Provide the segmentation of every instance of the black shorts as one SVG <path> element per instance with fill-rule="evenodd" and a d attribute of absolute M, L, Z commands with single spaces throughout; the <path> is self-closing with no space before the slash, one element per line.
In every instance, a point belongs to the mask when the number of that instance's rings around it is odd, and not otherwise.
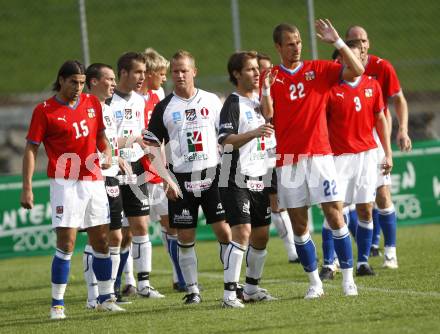
<path fill-rule="evenodd" d="M 134 174 L 138 175 L 137 184 L 123 185 L 119 185 L 120 188 L 122 199 L 123 210 L 126 217 L 132 217 L 145 216 L 149 214 L 149 208 L 148 195 L 147 184 L 144 179 L 142 179 L 138 176 L 144 174 L 144 169 L 140 161 L 136 161 L 131 163 L 132 170 Z"/>
<path fill-rule="evenodd" d="M 122 225 L 122 217 L 123 219 L 122 211 L 123 213 L 122 199 L 119 187 L 119 182 L 117 178 L 113 177 L 105 177 L 105 187 L 109 204 L 110 212 L 110 230 L 114 230 L 121 229 Z"/>
<path fill-rule="evenodd" d="M 271 185 L 268 189 L 269 194 L 277 194 L 277 176 L 276 169 L 274 166 L 272 174 Z"/>
<path fill-rule="evenodd" d="M 246 188 L 242 188 L 238 187 L 234 184 L 229 183 L 229 187 L 220 189 L 221 198 L 225 207 L 227 220 L 230 226 L 233 226 L 241 224 L 251 224 L 252 227 L 268 226 L 271 222 L 271 212 L 269 198 L 269 188 L 265 187 L 263 191 L 252 191 Z"/>
<path fill-rule="evenodd" d="M 225 220 L 225 212 L 220 197 L 218 182 L 219 167 L 218 166 L 211 169 L 203 170 L 200 177 L 197 181 L 191 179 L 191 173 L 175 173 L 180 189 L 182 190 L 183 198 L 179 198 L 175 201 L 169 200 L 168 203 L 170 227 L 183 229 L 190 228 L 194 228 L 197 226 L 199 206 L 201 206 L 206 219 L 207 224 L 211 224 L 220 221 Z"/>

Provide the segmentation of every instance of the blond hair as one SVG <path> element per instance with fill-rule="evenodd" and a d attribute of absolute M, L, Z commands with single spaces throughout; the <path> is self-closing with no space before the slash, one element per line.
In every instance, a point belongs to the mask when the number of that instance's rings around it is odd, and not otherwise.
<path fill-rule="evenodd" d="M 168 60 L 157 52 L 157 51 L 152 48 L 147 48 L 143 53 L 145 59 L 146 67 L 146 72 L 149 73 L 156 72 L 164 69 L 168 70 L 170 64 Z"/>

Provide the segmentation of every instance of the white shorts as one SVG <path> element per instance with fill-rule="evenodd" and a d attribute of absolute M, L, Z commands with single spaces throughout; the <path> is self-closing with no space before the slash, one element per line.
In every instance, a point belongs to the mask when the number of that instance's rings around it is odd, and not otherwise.
<path fill-rule="evenodd" d="M 278 195 L 279 203 L 280 208 L 295 208 L 336 201 L 342 201 L 343 199 L 339 190 L 338 177 L 335 168 L 333 157 L 332 155 L 325 155 L 321 156 L 314 156 L 301 159 L 298 163 L 281 167 L 277 167 Z"/>
<path fill-rule="evenodd" d="M 150 218 L 152 222 L 159 221 L 161 216 L 168 215 L 168 200 L 165 192 L 163 187 L 163 183 L 156 183 L 158 184 L 151 183 L 147 183 L 148 192 L 150 208 Z"/>
<path fill-rule="evenodd" d="M 52 213 L 52 228 L 60 227 L 77 228 L 85 229 L 91 227 L 110 223 L 110 211 L 105 186 L 103 180 L 95 181 L 76 180 L 54 179 L 50 179 L 50 198 Z"/>
<path fill-rule="evenodd" d="M 376 172 L 377 176 L 377 181 L 376 188 L 378 188 L 385 185 L 387 186 L 391 185 L 391 176 L 390 174 L 384 175 L 383 174 L 380 168 L 377 168 Z M 373 130 L 373 135 L 376 142 L 378 146 L 377 153 L 377 161 L 378 165 L 382 164 L 385 158 L 385 153 L 383 149 L 381 144 L 380 139 L 375 128 Z"/>
<path fill-rule="evenodd" d="M 345 154 L 334 157 L 335 165 L 338 175 L 339 185 L 340 185 L 339 189 L 344 197 L 344 203 L 349 204 L 357 204 L 374 202 L 376 193 L 377 173 L 377 149 L 378 148 L 355 154 Z"/>

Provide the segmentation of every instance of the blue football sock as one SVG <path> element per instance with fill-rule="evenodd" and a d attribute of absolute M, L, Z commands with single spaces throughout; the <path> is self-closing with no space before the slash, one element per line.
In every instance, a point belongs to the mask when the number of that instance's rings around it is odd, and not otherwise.
<path fill-rule="evenodd" d="M 92 265 L 98 284 L 99 293 L 98 300 L 99 303 L 102 303 L 110 298 L 111 298 L 112 287 L 111 280 L 111 271 L 112 265 L 111 261 L 110 254 L 102 254 L 95 252 L 94 253 L 93 261 Z"/>
<path fill-rule="evenodd" d="M 332 233 L 334 241 L 334 246 L 339 262 L 341 269 L 347 269 L 353 267 L 353 261 L 352 246 L 349 231 L 347 225 L 343 225 L 345 226 L 340 229 L 336 230 L 332 230 Z"/>
<path fill-rule="evenodd" d="M 379 220 L 379 210 L 375 208 L 373 208 L 373 229 L 372 246 L 376 247 L 374 248 L 379 248 L 381 228 Z"/>
<path fill-rule="evenodd" d="M 67 285 L 70 268 L 71 256 L 73 254 L 64 252 L 59 249 L 56 249 L 56 252 L 53 258 L 51 271 L 52 293 L 52 306 L 60 305 L 64 305 L 64 301 L 63 299 L 66 283 Z"/>
<path fill-rule="evenodd" d="M 305 235 L 301 236 L 294 235 L 294 239 L 297 252 L 301 263 L 303 267 L 306 272 L 312 272 L 317 270 L 317 266 L 316 249 L 309 232 L 308 231 Z"/>
<path fill-rule="evenodd" d="M 322 228 L 322 240 L 323 260 L 323 264 L 326 265 L 333 265 L 334 259 L 335 248 L 334 243 L 332 232 L 331 230 L 324 226 Z"/>
<path fill-rule="evenodd" d="M 356 234 L 358 222 L 358 218 L 356 209 L 352 210 L 350 210 L 348 216 L 349 214 L 348 223 L 347 221 L 348 228 L 351 234 L 355 239 L 356 235 Z"/>
<path fill-rule="evenodd" d="M 178 282 L 180 288 L 185 288 L 186 284 L 179 264 L 178 252 L 178 248 L 177 237 L 167 234 L 166 237 L 168 245 L 168 250 L 175 269 L 177 274 Z"/>
<path fill-rule="evenodd" d="M 118 270 L 116 279 L 114 285 L 115 285 L 115 289 L 119 289 L 121 285 L 122 277 L 122 273 L 126 264 L 129 254 L 129 247 L 128 247 L 124 249 L 121 249 L 120 254 L 120 262 Z"/>
<path fill-rule="evenodd" d="M 383 232 L 384 236 L 384 241 L 385 247 L 395 247 L 396 245 L 397 221 L 397 219 L 395 211 L 394 206 L 384 209 L 379 209 L 378 215 L 379 219 L 378 220 Z"/>
<path fill-rule="evenodd" d="M 373 222 L 358 221 L 358 226 L 356 234 L 356 239 L 358 250 L 358 263 L 367 263 L 369 257 L 372 239 L 373 229 Z"/>

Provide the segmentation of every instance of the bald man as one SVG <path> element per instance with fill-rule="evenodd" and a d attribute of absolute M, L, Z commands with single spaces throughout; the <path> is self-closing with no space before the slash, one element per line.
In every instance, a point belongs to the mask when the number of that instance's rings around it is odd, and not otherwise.
<path fill-rule="evenodd" d="M 368 53 L 370 46 L 367 32 L 363 27 L 355 25 L 350 27 L 347 31 L 345 37 L 346 41 L 357 40 L 361 42 L 363 48 L 361 57 L 365 70 L 364 74 L 373 77 L 378 80 L 382 90 L 386 114 L 390 133 L 392 127 L 391 123 L 392 119 L 388 107 L 388 100 L 391 99 L 393 103 L 398 121 L 399 127 L 396 139 L 401 151 L 410 151 L 412 146 L 411 141 L 408 135 L 408 109 L 407 102 L 400 85 L 395 69 L 389 61 Z M 390 175 L 378 175 L 378 179 L 376 201 L 377 208 L 373 214 L 375 229 L 373 236 L 371 256 L 375 256 L 379 255 L 380 228 L 383 230 L 385 242 L 384 259 L 383 267 L 394 269 L 398 267 L 396 252 L 396 213 L 391 198 L 389 186 L 391 183 Z M 383 160 L 383 155 L 379 155 L 380 162 Z M 375 133 L 376 142 L 378 138 L 377 133 Z"/>

